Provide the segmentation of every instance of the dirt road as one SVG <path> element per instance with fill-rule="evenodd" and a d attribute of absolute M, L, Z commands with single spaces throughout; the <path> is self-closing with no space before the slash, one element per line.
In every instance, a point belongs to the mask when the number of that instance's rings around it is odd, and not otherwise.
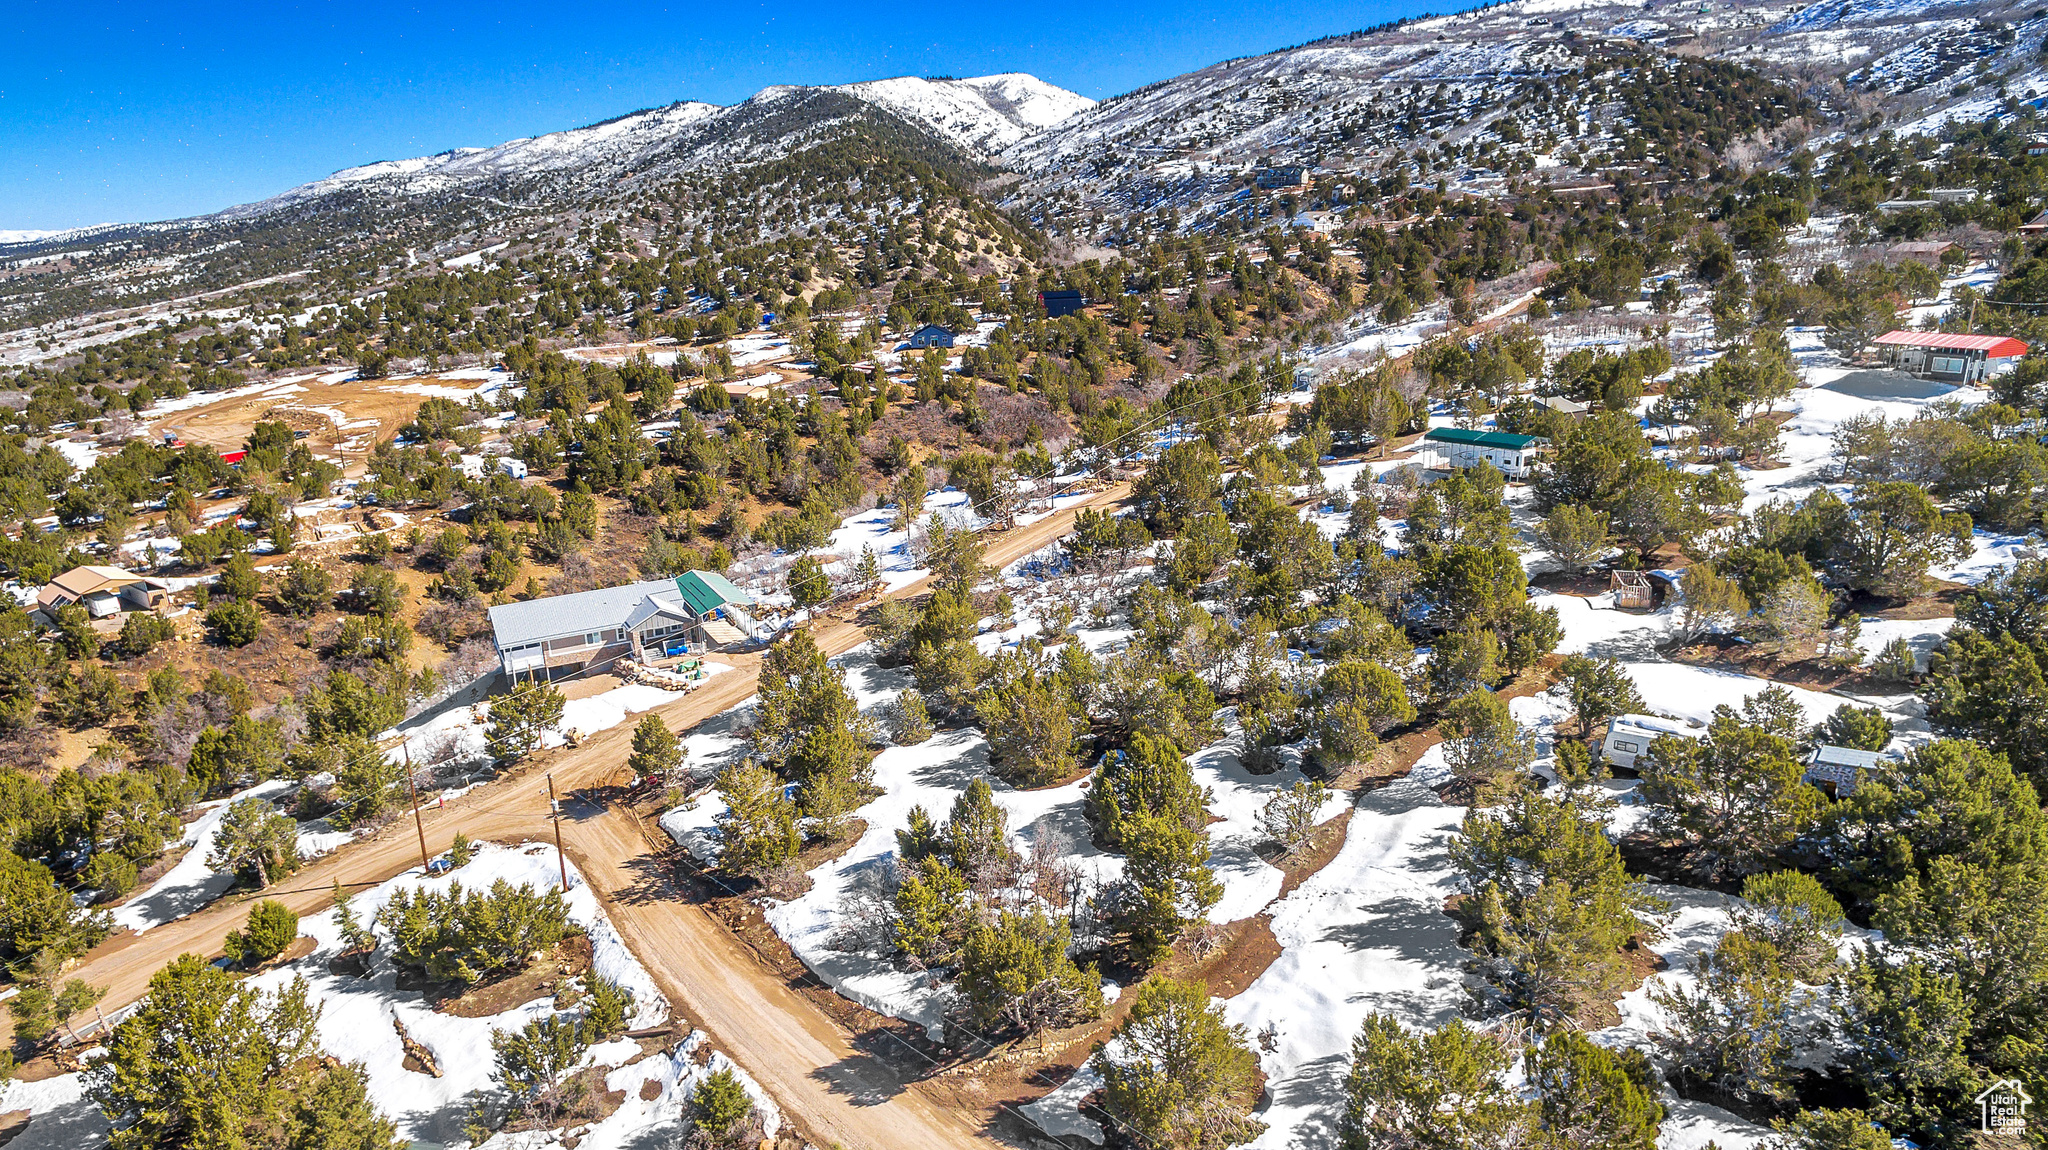
<path fill-rule="evenodd" d="M 937 1105 L 883 1061 L 856 1050 L 838 1025 L 769 970 L 705 910 L 681 897 L 665 845 L 652 840 L 633 810 L 604 801 L 630 749 L 631 723 L 587 737 L 577 748 L 558 751 L 423 815 L 429 851 L 444 852 L 458 829 L 475 839 L 505 842 L 549 839 L 545 773 L 567 794 L 562 832 L 567 854 L 606 903 L 611 920 L 678 1010 L 756 1078 L 815 1144 L 856 1149 L 929 1150 L 990 1142 L 981 1131 L 981 1116 Z M 231 897 L 178 921 L 108 940 L 71 975 L 107 989 L 107 1011 L 142 996 L 153 973 L 181 953 L 217 954 L 226 931 L 242 924 L 249 899 Z M 314 862 L 262 896 L 280 899 L 303 916 L 330 905 L 333 885 L 370 886 L 419 865 L 419 843 L 410 818 Z M 743 702 L 754 694 L 757 668 L 751 661 L 658 710 L 671 729 L 684 731 Z M 1075 511 L 1120 503 L 1130 491 L 1121 483 L 1072 508 L 992 538 L 985 560 L 993 567 L 1005 566 L 1057 540 L 1070 530 Z M 815 639 L 825 652 L 839 655 L 865 640 L 858 624 L 837 618 L 812 627 Z M 926 589 L 922 579 L 890 593 L 892 597 L 915 596 Z"/>

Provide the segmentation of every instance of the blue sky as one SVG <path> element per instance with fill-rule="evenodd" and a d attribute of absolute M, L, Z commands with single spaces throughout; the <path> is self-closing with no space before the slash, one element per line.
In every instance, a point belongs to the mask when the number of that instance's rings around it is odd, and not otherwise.
<path fill-rule="evenodd" d="M 0 5 L 0 42 L 14 46 L 0 75 L 0 231 L 180 217 L 258 199 L 345 167 L 560 130 L 685 98 L 730 104 L 771 83 L 839 83 L 898 75 L 971 75 L 1020 70 L 1099 99 L 1232 56 L 1252 54 L 1428 10 L 1421 0 L 1196 0 L 1105 3 L 857 3 L 589 4 L 519 0 L 454 4 L 248 2 L 17 0 Z"/>

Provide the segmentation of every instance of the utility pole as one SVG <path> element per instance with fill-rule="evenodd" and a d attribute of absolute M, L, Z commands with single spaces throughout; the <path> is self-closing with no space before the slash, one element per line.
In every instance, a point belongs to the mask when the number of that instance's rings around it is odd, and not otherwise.
<path fill-rule="evenodd" d="M 429 859 L 414 778 L 414 773 L 408 745 L 402 744 L 409 795 L 415 820 L 422 861 L 423 876 L 429 873 Z"/>
<path fill-rule="evenodd" d="M 552 780 L 552 772 L 546 775 L 547 780 L 551 814 L 557 848 L 562 890 L 566 897 L 569 887 L 566 872 L 566 856 L 563 849 L 560 828 L 560 808 Z"/>

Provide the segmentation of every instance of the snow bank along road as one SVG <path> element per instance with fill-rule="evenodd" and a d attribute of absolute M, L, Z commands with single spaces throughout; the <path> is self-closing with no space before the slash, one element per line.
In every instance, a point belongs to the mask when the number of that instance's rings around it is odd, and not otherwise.
<path fill-rule="evenodd" d="M 978 1116 L 936 1104 L 878 1060 L 855 1050 L 837 1023 L 766 967 L 705 910 L 682 899 L 656 844 L 633 811 L 574 794 L 565 803 L 562 833 L 567 853 L 601 898 L 613 923 L 671 1001 L 771 1093 L 812 1143 L 857 1149 L 936 1150 L 986 1142 Z M 612 783 L 628 754 L 633 724 L 626 722 L 488 784 L 440 808 L 423 811 L 429 850 L 445 851 L 457 829 L 477 839 L 510 842 L 547 835 L 544 768 L 567 793 Z M 95 949 L 72 975 L 107 989 L 107 1011 L 141 997 L 153 973 L 180 953 L 217 954 L 227 930 L 241 926 L 249 901 L 234 897 L 140 935 L 124 934 Z M 409 819 L 391 824 L 375 839 L 351 844 L 310 864 L 262 896 L 281 900 L 303 916 L 330 905 L 333 884 L 375 884 L 418 865 L 419 847 Z M 1118 504 L 1130 496 L 1129 484 L 1119 484 L 1069 508 L 991 539 L 985 561 L 1004 567 L 1066 535 L 1077 510 Z M 705 686 L 654 711 L 679 732 L 744 702 L 754 694 L 758 670 L 755 663 L 712 678 Z M 836 619 L 813 626 L 814 639 L 829 654 L 841 654 L 866 640 L 858 624 Z M 892 598 L 919 594 L 927 582 L 923 578 L 891 592 Z"/>

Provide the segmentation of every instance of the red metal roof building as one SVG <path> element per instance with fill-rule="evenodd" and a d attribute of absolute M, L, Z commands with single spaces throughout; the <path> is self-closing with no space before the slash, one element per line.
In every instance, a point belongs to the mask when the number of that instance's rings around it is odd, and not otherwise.
<path fill-rule="evenodd" d="M 1920 378 L 1955 383 L 1971 384 L 2012 369 L 2016 361 L 2029 351 L 2028 345 L 2017 339 L 2002 336 L 1933 332 L 1891 331 L 1877 337 L 1872 343 L 1891 367 Z"/>

